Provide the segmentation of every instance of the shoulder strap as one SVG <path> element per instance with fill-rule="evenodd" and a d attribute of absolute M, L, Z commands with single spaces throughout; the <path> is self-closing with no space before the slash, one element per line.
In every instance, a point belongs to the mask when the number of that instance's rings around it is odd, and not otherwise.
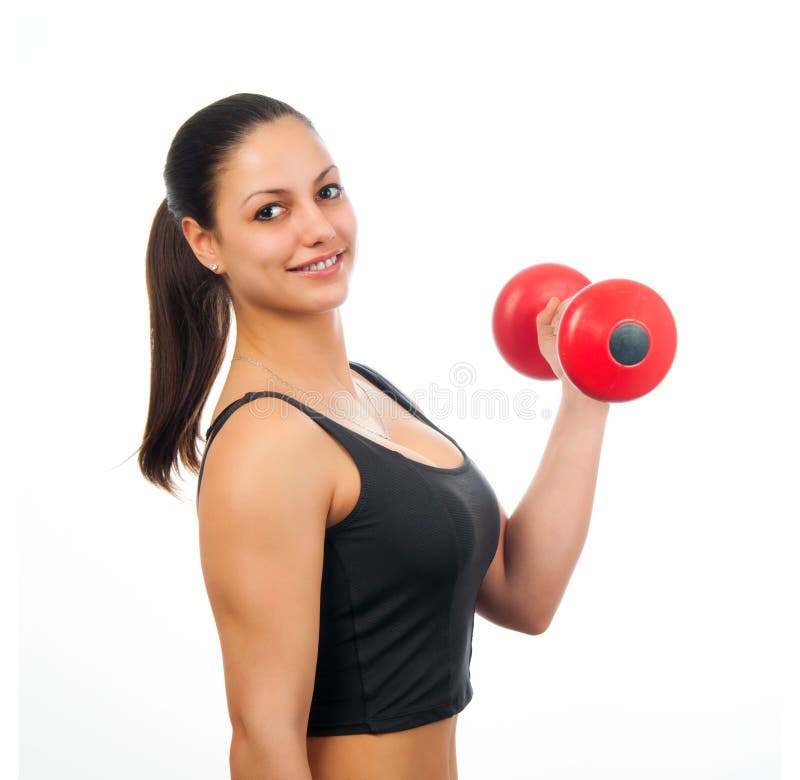
<path fill-rule="evenodd" d="M 247 392 L 245 395 L 226 406 L 212 422 L 205 435 L 207 442 L 212 432 L 216 435 L 216 431 L 228 418 L 232 413 L 242 405 L 249 402 L 251 393 Z"/>
<path fill-rule="evenodd" d="M 459 446 L 455 439 L 449 434 L 443 430 L 429 419 L 418 406 L 392 383 L 381 374 L 374 369 L 362 364 L 351 361 L 350 365 L 374 384 L 393 398 L 408 411 L 447 438 L 455 444 Z"/>
<path fill-rule="evenodd" d="M 352 361 L 350 363 L 351 367 L 371 381 L 375 385 L 398 401 L 405 408 L 413 414 L 422 418 L 423 420 L 432 425 L 430 421 L 414 403 L 392 383 L 382 375 L 374 369 L 363 364 Z"/>

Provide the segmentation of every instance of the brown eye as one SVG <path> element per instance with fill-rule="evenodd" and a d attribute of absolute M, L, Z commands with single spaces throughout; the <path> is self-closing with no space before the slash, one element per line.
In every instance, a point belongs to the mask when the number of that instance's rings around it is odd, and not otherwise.
<path fill-rule="evenodd" d="M 261 219 L 259 215 L 276 208 L 285 208 L 279 204 L 270 204 L 260 209 L 256 214 L 255 217 L 258 221 L 272 221 L 274 218 L 274 216 L 265 219 Z"/>
<path fill-rule="evenodd" d="M 338 191 L 338 193 L 336 196 L 329 198 L 324 199 L 335 199 L 341 197 L 344 191 L 344 189 L 340 184 L 334 183 L 324 186 L 319 192 L 323 192 L 332 188 Z"/>

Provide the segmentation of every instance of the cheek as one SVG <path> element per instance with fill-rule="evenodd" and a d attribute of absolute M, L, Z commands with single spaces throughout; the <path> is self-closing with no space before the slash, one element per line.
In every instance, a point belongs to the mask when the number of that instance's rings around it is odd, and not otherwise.
<path fill-rule="evenodd" d="M 357 230 L 357 220 L 355 212 L 350 204 L 348 207 L 341 210 L 341 214 L 337 215 L 336 225 L 337 231 L 346 235 L 351 238 L 354 238 Z"/>
<path fill-rule="evenodd" d="M 242 248 L 243 254 L 250 262 L 261 265 L 283 264 L 293 258 L 294 246 L 288 235 L 282 236 L 273 234 L 269 236 L 256 232 L 249 237 L 249 241 Z"/>

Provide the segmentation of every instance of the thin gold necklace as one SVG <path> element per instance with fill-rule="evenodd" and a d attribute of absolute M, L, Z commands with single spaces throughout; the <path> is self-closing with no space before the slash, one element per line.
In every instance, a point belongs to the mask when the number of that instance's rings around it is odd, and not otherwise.
<path fill-rule="evenodd" d="M 372 408 L 380 422 L 384 432 L 377 431 L 351 418 L 344 418 L 375 434 L 391 441 L 390 437 L 382 418 L 378 413 L 376 408 L 369 395 L 358 383 L 354 381 L 354 385 L 361 389 L 362 394 L 366 396 L 368 402 Z M 254 359 L 240 355 L 234 355 L 232 360 L 242 360 L 258 366 L 267 371 L 289 387 L 303 395 L 307 392 L 297 387 L 265 365 Z M 324 400 L 322 402 L 329 411 L 334 412 Z"/>

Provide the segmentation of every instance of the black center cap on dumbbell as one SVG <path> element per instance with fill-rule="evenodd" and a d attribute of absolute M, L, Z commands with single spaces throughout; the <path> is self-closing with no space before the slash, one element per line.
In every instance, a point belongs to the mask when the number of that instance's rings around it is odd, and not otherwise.
<path fill-rule="evenodd" d="M 616 327 L 612 333 L 609 342 L 609 349 L 613 358 L 622 365 L 631 366 L 641 362 L 648 353 L 650 346 L 650 340 L 647 331 L 639 324 L 632 322 L 626 322 Z"/>

